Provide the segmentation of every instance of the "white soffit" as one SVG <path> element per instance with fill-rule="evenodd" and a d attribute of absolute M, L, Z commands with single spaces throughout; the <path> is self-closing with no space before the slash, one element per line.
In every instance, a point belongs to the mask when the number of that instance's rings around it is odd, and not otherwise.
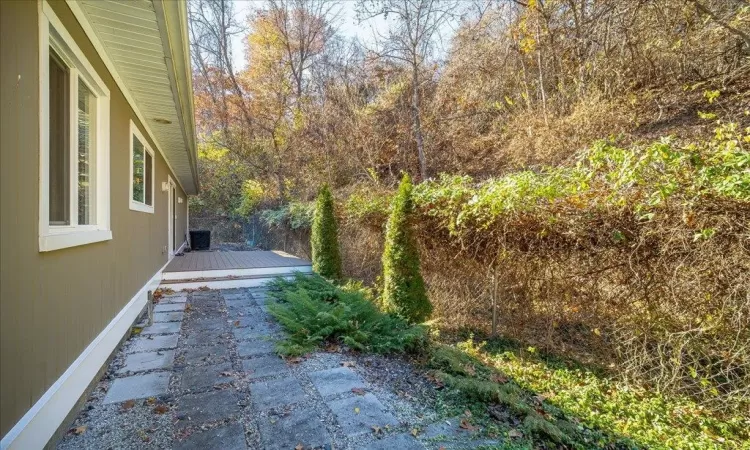
<path fill-rule="evenodd" d="M 78 4 L 119 77 L 123 82 L 142 117 L 156 142 L 186 193 L 191 194 L 198 193 L 195 166 L 195 144 L 192 103 L 192 93 L 183 88 L 181 95 L 175 77 L 190 79 L 191 73 L 175 74 L 170 48 L 176 45 L 186 48 L 185 42 L 171 43 L 165 41 L 170 34 L 165 28 L 162 3 L 156 4 L 150 0 L 78 0 Z"/>

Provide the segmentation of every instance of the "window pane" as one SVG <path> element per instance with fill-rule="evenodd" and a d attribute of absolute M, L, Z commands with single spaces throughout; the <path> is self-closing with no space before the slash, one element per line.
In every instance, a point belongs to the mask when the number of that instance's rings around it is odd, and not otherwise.
<path fill-rule="evenodd" d="M 153 158 L 150 153 L 146 152 L 145 155 L 145 203 L 150 206 L 153 206 L 152 197 Z"/>
<path fill-rule="evenodd" d="M 145 190 L 144 187 L 144 147 L 137 137 L 133 136 L 133 178 L 132 182 L 133 184 L 133 200 L 143 203 Z"/>
<path fill-rule="evenodd" d="M 49 67 L 49 225 L 70 225 L 69 211 L 70 205 L 69 197 L 70 185 L 69 142 L 68 75 L 68 69 L 54 53 L 50 48 Z"/>
<path fill-rule="evenodd" d="M 91 152 L 91 109 L 94 98 L 91 92 L 83 82 L 79 79 L 78 86 L 78 202 L 78 223 L 81 225 L 86 225 L 91 223 L 92 212 L 93 208 L 92 199 L 92 164 L 93 162 Z"/>

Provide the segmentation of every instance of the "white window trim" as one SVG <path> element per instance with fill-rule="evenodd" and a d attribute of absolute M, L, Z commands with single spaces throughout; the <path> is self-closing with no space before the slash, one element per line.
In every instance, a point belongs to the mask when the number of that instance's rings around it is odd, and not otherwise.
<path fill-rule="evenodd" d="M 39 251 L 44 252 L 109 240 L 113 239 L 110 224 L 110 161 L 109 157 L 110 123 L 110 92 L 47 2 L 41 2 L 40 27 L 40 69 L 39 74 L 40 96 L 40 174 L 39 229 Z M 75 86 L 70 94 L 71 110 L 75 105 L 75 95 L 79 76 L 96 96 L 94 146 L 95 150 L 94 191 L 95 225 L 77 225 L 77 166 L 75 158 L 71 158 L 71 188 L 75 186 L 70 195 L 71 199 L 70 212 L 71 226 L 50 226 L 49 221 L 49 54 L 50 45 L 55 45 L 62 57 L 72 63 L 71 74 L 71 86 Z M 71 154 L 77 147 L 77 127 L 74 126 L 77 113 L 77 108 L 71 116 Z M 55 36 L 51 36 L 50 28 L 54 29 Z"/>
<path fill-rule="evenodd" d="M 170 260 L 174 257 L 176 249 L 176 240 L 174 226 L 177 213 L 176 210 L 176 184 L 172 177 L 168 174 L 167 188 L 168 196 L 167 194 L 168 204 L 167 208 L 168 224 L 168 234 L 167 245 L 168 251 L 167 253 Z"/>
<path fill-rule="evenodd" d="M 131 210 L 154 214 L 154 206 L 156 199 L 154 187 L 156 175 L 155 172 L 155 157 L 154 152 L 148 142 L 134 122 L 130 119 L 129 158 L 130 173 L 129 180 L 129 204 Z M 143 202 L 140 202 L 133 199 L 133 150 L 134 138 L 136 136 L 143 146 L 145 151 L 149 153 L 151 157 L 151 193 L 152 205 L 148 205 Z M 145 171 L 145 164 L 146 158 L 144 153 L 144 173 Z M 150 187 L 144 186 L 144 190 Z"/>

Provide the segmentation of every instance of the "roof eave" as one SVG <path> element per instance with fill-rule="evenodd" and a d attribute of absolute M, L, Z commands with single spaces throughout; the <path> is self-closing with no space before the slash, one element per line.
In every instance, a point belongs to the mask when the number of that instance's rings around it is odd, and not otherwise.
<path fill-rule="evenodd" d="M 197 166 L 197 145 L 195 127 L 191 64 L 188 35 L 187 11 L 186 2 L 180 2 L 160 0 L 152 0 L 164 48 L 164 52 L 175 102 L 179 107 L 179 118 L 193 179 L 193 186 L 183 186 L 187 194 L 197 194 L 199 190 L 199 184 Z"/>

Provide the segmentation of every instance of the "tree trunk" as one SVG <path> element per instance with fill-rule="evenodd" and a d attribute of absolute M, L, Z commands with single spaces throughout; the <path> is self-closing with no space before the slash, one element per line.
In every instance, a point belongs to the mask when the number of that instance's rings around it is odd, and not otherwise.
<path fill-rule="evenodd" d="M 550 126 L 549 125 L 547 111 L 546 91 L 545 90 L 543 72 L 543 66 L 542 68 L 543 61 L 541 39 L 540 27 L 539 22 L 539 17 L 537 17 L 536 24 L 536 38 L 538 50 L 537 55 L 537 60 L 539 75 L 539 83 L 541 95 L 543 111 L 543 115 L 546 127 Z"/>
<path fill-rule="evenodd" d="M 415 65 L 412 69 L 413 81 L 412 111 L 414 131 L 418 154 L 420 177 L 420 181 L 423 181 L 427 179 L 426 168 L 426 163 L 424 151 L 423 137 L 421 127 L 421 123 L 419 106 L 420 100 L 418 85 L 418 69 Z"/>

